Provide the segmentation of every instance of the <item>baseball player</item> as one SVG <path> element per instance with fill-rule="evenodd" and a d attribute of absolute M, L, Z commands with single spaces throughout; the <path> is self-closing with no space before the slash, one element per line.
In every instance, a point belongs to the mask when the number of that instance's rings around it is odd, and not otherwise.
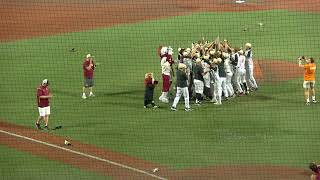
<path fill-rule="evenodd" d="M 303 85 L 305 98 L 306 102 L 306 105 L 310 105 L 310 94 L 312 98 L 312 102 L 314 103 L 318 102 L 316 101 L 315 90 L 315 81 L 316 65 L 313 58 L 305 59 L 304 55 L 303 57 L 299 57 L 299 67 L 300 67 L 304 68 L 304 81 Z M 305 64 L 302 64 L 302 60 L 306 61 L 305 62 Z"/>
<path fill-rule="evenodd" d="M 183 57 L 183 62 L 187 67 L 186 72 L 188 79 L 188 84 L 189 98 L 193 97 L 192 96 L 193 90 L 192 92 L 193 80 L 193 71 L 192 73 L 193 63 L 191 57 L 191 50 L 192 49 L 188 48 L 183 53 L 184 59 Z"/>
<path fill-rule="evenodd" d="M 204 81 L 204 94 L 207 98 L 212 99 L 211 86 L 210 73 L 207 73 L 208 72 L 210 71 L 211 62 L 210 64 L 209 60 L 210 56 L 209 54 L 204 56 L 203 57 L 204 60 L 202 62 L 202 66 L 205 73 L 206 71 L 206 73 L 203 77 Z"/>
<path fill-rule="evenodd" d="M 253 58 L 252 47 L 251 43 L 246 43 L 245 46 L 245 56 L 246 58 L 245 63 L 246 73 L 246 77 L 248 84 L 252 90 L 257 90 L 258 88 L 258 86 L 254 77 L 253 74 L 254 67 L 253 62 Z"/>
<path fill-rule="evenodd" d="M 162 90 L 162 94 L 159 98 L 160 101 L 164 103 L 169 103 L 168 94 L 170 88 L 171 82 L 171 73 L 173 73 L 172 68 L 173 67 L 171 67 L 173 63 L 172 56 L 173 52 L 172 48 L 168 47 L 162 47 L 161 52 L 161 61 L 162 77 L 163 81 Z"/>
<path fill-rule="evenodd" d="M 201 105 L 201 102 L 203 98 L 204 84 L 204 80 L 203 76 L 207 73 L 205 72 L 204 71 L 202 65 L 201 60 L 202 59 L 198 58 L 196 59 L 196 63 L 193 70 L 194 72 L 194 84 L 196 96 L 196 105 Z"/>
<path fill-rule="evenodd" d="M 171 109 L 172 111 L 176 111 L 177 110 L 176 108 L 182 94 L 184 97 L 185 107 L 185 111 L 191 111 L 190 105 L 189 102 L 189 96 L 188 87 L 187 83 L 188 79 L 186 71 L 187 67 L 185 64 L 181 63 L 179 63 L 178 66 L 178 70 L 176 75 L 177 79 L 177 91 L 176 96 L 172 105 Z"/>
<path fill-rule="evenodd" d="M 224 66 L 226 74 L 226 88 L 228 92 L 229 97 L 233 97 L 234 96 L 234 92 L 232 83 L 233 71 L 233 67 L 231 63 L 230 56 L 230 54 L 226 52 L 224 52 L 222 53 L 224 60 Z"/>
<path fill-rule="evenodd" d="M 49 83 L 48 79 L 44 79 L 41 84 L 37 89 L 37 99 L 39 114 L 39 116 L 35 124 L 37 129 L 41 129 L 40 122 L 42 120 L 44 120 L 45 124 L 44 129 L 48 130 L 48 126 L 50 111 L 49 99 L 52 97 L 52 93 L 51 95 L 48 85 L 49 87 Z"/>
<path fill-rule="evenodd" d="M 237 65 L 236 68 L 236 86 L 238 91 L 240 95 L 244 95 L 243 94 L 248 92 L 248 89 L 246 83 L 245 74 L 246 76 L 245 62 L 245 58 L 243 50 L 241 50 L 237 53 L 239 54 L 238 59 Z"/>
<path fill-rule="evenodd" d="M 85 99 L 87 98 L 86 94 L 86 90 L 89 89 L 90 93 L 89 92 L 89 97 L 93 97 L 94 96 L 93 91 L 94 82 L 93 80 L 94 70 L 96 65 L 95 64 L 93 61 L 91 54 L 87 54 L 83 64 L 83 70 L 84 80 L 83 93 L 82 98 Z"/>

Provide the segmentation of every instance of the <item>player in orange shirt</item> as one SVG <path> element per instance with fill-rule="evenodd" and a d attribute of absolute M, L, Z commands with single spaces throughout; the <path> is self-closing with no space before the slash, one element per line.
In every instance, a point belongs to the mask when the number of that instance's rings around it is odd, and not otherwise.
<path fill-rule="evenodd" d="M 301 57 L 299 57 L 299 67 L 303 67 L 304 69 L 304 81 L 303 85 L 306 102 L 306 105 L 310 105 L 310 100 L 309 98 L 311 94 L 312 100 L 313 104 L 314 103 L 318 102 L 316 101 L 315 92 L 315 79 L 316 69 L 316 65 L 313 58 L 309 58 L 307 59 L 303 56 Z M 305 62 L 305 64 L 302 64 L 302 60 L 306 61 Z"/>

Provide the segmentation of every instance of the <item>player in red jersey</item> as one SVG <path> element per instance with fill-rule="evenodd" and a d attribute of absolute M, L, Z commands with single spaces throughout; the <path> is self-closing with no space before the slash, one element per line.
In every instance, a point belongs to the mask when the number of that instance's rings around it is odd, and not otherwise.
<path fill-rule="evenodd" d="M 86 57 L 86 58 L 83 64 L 83 70 L 84 80 L 83 93 L 82 98 L 85 99 L 87 98 L 86 93 L 87 89 L 89 89 L 90 93 L 89 92 L 89 97 L 93 97 L 94 96 L 93 91 L 94 82 L 93 80 L 94 70 L 96 65 L 95 64 L 93 61 L 91 54 L 87 54 Z"/>
<path fill-rule="evenodd" d="M 49 82 L 48 79 L 44 79 L 41 84 L 37 89 L 37 99 L 39 114 L 39 116 L 35 124 L 38 129 L 41 129 L 40 122 L 42 120 L 44 120 L 45 124 L 44 128 L 48 130 L 48 124 L 49 120 L 50 110 L 49 100 L 52 96 L 48 87 L 49 86 Z"/>

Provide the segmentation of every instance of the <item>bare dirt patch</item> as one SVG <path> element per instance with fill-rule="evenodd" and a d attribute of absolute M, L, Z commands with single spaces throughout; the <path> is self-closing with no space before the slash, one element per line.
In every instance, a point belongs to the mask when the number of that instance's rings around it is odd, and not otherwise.
<path fill-rule="evenodd" d="M 274 84 L 293 79 L 299 77 L 303 77 L 303 69 L 298 67 L 298 64 L 287 61 L 279 60 L 255 60 L 254 63 L 254 75 L 258 82 Z"/>

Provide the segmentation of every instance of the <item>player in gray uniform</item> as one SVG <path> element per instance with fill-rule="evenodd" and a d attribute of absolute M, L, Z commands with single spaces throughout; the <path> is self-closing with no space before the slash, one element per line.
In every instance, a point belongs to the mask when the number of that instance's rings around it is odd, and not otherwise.
<path fill-rule="evenodd" d="M 194 84 L 196 96 L 196 105 L 200 105 L 203 98 L 204 85 L 204 81 L 203 77 L 206 73 L 204 71 L 201 63 L 201 59 L 199 58 L 196 59 L 196 64 L 193 69 L 194 73 Z"/>

